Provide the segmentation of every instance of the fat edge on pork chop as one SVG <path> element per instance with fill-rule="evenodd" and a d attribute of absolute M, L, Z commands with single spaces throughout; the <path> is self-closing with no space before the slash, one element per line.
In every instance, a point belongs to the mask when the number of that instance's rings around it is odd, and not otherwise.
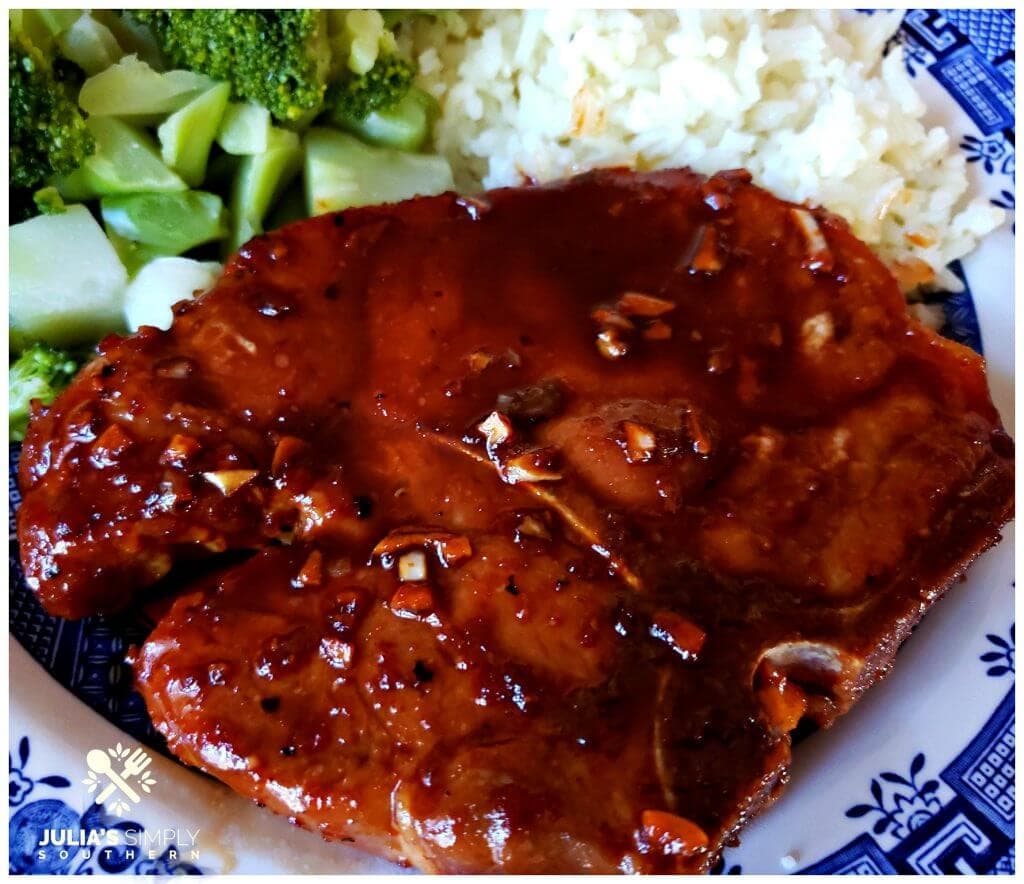
<path fill-rule="evenodd" d="M 1013 509 L 1013 447 L 989 398 L 982 358 L 912 320 L 892 275 L 836 216 L 777 200 L 736 171 L 707 179 L 685 170 L 639 174 L 607 169 L 552 186 L 501 190 L 470 199 L 450 194 L 310 219 L 247 243 L 212 292 L 177 307 L 173 328 L 103 341 L 99 355 L 51 407 L 36 409 L 22 453 L 19 537 L 27 581 L 50 612 L 72 618 L 126 607 L 181 561 L 250 550 L 182 591 L 133 657 L 139 691 L 172 753 L 309 829 L 432 872 L 706 871 L 749 818 L 776 798 L 787 780 L 791 732 L 803 718 L 826 727 L 889 669 L 896 649 L 925 611 L 997 536 Z"/>

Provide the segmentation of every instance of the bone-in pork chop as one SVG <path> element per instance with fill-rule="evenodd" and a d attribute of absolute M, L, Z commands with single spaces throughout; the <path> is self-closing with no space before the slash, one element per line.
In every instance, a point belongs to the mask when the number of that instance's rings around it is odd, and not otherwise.
<path fill-rule="evenodd" d="M 173 328 L 103 341 L 99 356 L 50 408 L 36 412 L 23 450 L 19 534 L 27 579 L 51 613 L 74 617 L 126 607 L 181 560 L 250 549 L 252 558 L 226 566 L 181 594 L 134 657 L 139 687 L 172 752 L 305 827 L 432 871 L 706 871 L 742 824 L 777 796 L 786 781 L 791 732 L 804 717 L 826 727 L 887 671 L 898 646 L 929 606 L 995 539 L 1012 511 L 1013 447 L 989 398 L 981 358 L 910 319 L 892 275 L 837 217 L 777 200 L 735 172 L 706 179 L 683 170 L 642 174 L 606 170 L 551 187 L 500 190 L 472 200 L 449 195 L 311 219 L 248 243 L 211 293 L 177 308 Z"/>

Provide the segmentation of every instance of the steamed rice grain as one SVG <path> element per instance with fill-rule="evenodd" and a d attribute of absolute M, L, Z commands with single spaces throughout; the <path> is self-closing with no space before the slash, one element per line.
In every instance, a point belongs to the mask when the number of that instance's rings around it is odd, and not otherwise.
<path fill-rule="evenodd" d="M 757 182 L 783 198 L 820 204 L 848 219 L 854 230 L 910 285 L 923 279 L 954 290 L 960 282 L 944 268 L 1003 222 L 1003 211 L 969 195 L 965 161 L 945 129 L 922 125 L 925 106 L 905 69 L 900 45 L 884 50 L 899 23 L 900 13 L 861 14 L 841 11 L 602 11 L 552 10 L 489 11 L 417 18 L 404 26 L 399 41 L 420 63 L 420 85 L 440 100 L 442 111 L 435 135 L 437 149 L 451 161 L 458 186 L 470 190 L 557 179 L 596 167 L 624 165 L 640 169 L 689 166 L 702 173 L 745 166 Z"/>

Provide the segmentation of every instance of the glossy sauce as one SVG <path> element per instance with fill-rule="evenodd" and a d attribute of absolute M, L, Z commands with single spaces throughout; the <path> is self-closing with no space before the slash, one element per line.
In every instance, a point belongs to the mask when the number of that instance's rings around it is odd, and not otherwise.
<path fill-rule="evenodd" d="M 140 690 L 173 751 L 305 826 L 433 871 L 682 871 L 707 869 L 733 831 L 776 795 L 786 776 L 790 731 L 805 715 L 825 726 L 886 670 L 900 640 L 954 576 L 994 539 L 1012 509 L 1012 447 L 989 400 L 981 359 L 911 321 L 893 277 L 838 218 L 778 201 L 733 172 L 706 180 L 683 170 L 638 175 L 608 170 L 553 187 L 497 191 L 472 202 L 451 195 L 310 220 L 247 244 L 211 294 L 179 308 L 173 329 L 104 342 L 102 354 L 48 412 L 34 419 L 23 454 L 20 535 L 27 576 L 50 611 L 72 617 L 125 606 L 180 559 L 242 549 L 260 550 L 179 598 L 136 657 Z"/>

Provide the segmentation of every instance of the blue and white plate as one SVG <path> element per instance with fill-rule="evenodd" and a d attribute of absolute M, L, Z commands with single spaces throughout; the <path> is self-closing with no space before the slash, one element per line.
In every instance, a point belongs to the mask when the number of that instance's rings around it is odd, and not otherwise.
<path fill-rule="evenodd" d="M 718 871 L 725 873 L 1012 873 L 1014 869 L 1014 729 L 1013 526 L 1001 544 L 976 563 L 967 581 L 938 604 L 900 653 L 896 670 L 828 734 L 812 736 L 796 752 L 791 785 L 780 802 L 744 832 L 741 846 L 728 851 Z M 25 873 L 384 872 L 396 869 L 341 844 L 326 844 L 164 756 L 122 660 L 127 646 L 145 636 L 147 624 L 131 620 L 92 618 L 74 624 L 46 616 L 21 580 L 13 531 L 10 552 L 10 872 Z M 1014 212 L 1014 12 L 1001 10 L 908 11 L 899 34 L 908 66 L 929 105 L 931 117 L 955 135 L 969 162 L 975 191 Z M 1013 427 L 1013 225 L 993 234 L 957 271 L 968 284 L 964 292 L 944 302 L 947 334 L 985 353 L 993 397 L 1008 427 Z M 105 768 L 128 771 L 132 797 L 114 790 L 102 805 Z M 10 492 L 12 512 L 19 498 L 12 478 Z"/>

